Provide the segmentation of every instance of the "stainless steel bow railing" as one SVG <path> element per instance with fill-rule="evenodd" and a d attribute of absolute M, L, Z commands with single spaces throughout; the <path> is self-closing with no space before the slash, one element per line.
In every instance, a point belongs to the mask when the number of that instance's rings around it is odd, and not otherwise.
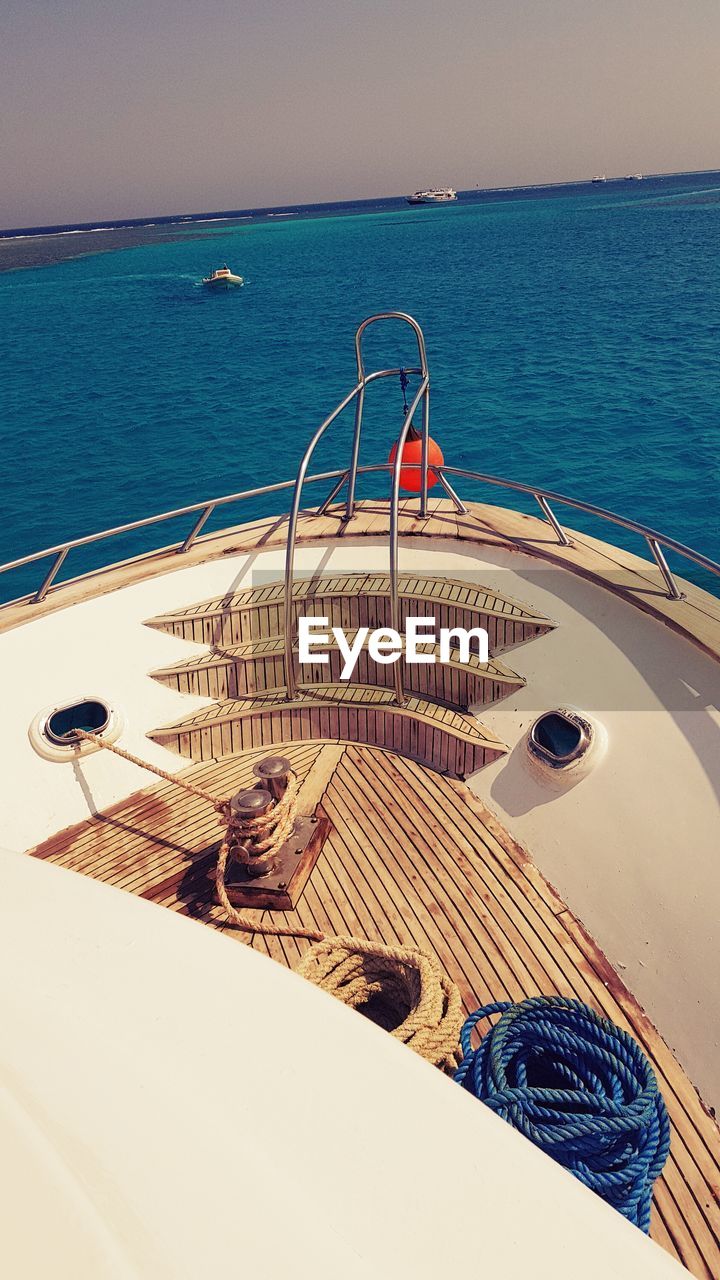
<path fill-rule="evenodd" d="M 0 605 L 0 612 L 13 605 L 39 603 L 48 594 L 62 565 L 73 550 L 186 516 L 197 516 L 184 540 L 147 550 L 132 559 L 137 562 L 165 553 L 180 555 L 187 552 L 196 540 L 204 543 L 224 535 L 231 526 L 200 536 L 201 530 L 215 509 L 295 488 L 296 478 L 191 504 L 75 539 L 71 539 L 0 565 L 0 575 L 52 558 L 52 564 L 37 589 Z M 669 599 L 677 600 L 683 598 L 663 553 L 671 552 L 720 578 L 720 564 L 671 537 L 603 508 L 536 485 L 530 485 L 494 475 L 444 465 L 433 469 L 441 478 L 458 477 L 529 496 L 537 501 L 560 546 L 569 544 L 568 535 L 549 504 L 561 505 L 580 511 L 637 535 L 645 541 L 663 577 Z M 348 468 L 340 468 L 304 477 L 306 485 L 348 479 Z M 357 475 L 392 471 L 391 463 L 358 466 Z M 79 576 L 88 579 L 111 570 L 117 562 L 109 561 L 104 565 Z M 327 497 L 312 513 L 319 514 L 328 507 Z M 67 583 L 60 583 L 53 589 L 60 592 Z M 403 463 L 404 470 L 411 464 Z"/>

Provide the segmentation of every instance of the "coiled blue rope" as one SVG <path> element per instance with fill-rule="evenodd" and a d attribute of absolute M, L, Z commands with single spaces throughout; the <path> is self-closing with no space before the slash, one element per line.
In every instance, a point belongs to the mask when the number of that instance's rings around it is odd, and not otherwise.
<path fill-rule="evenodd" d="M 453 1078 L 644 1231 L 649 1231 L 652 1185 L 662 1170 L 669 1150 L 670 1132 L 665 1104 L 649 1061 L 634 1038 L 579 1001 L 558 997 L 535 997 L 516 1004 L 501 1002 L 485 1005 L 467 1018 L 461 1033 L 463 1060 Z M 477 1049 L 471 1047 L 471 1031 L 480 1020 L 499 1013 L 501 1018 L 485 1035 Z"/>

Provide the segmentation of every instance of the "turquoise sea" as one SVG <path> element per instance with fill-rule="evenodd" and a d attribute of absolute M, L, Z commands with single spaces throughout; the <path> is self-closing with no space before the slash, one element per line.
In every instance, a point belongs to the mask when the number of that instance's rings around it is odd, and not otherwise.
<path fill-rule="evenodd" d="M 0 563 L 59 541 L 206 498 L 293 476 L 310 432 L 354 383 L 353 329 L 367 314 L 389 308 L 411 312 L 425 329 L 432 380 L 432 430 L 450 463 L 552 488 L 646 522 L 720 561 L 720 172 L 590 186 L 463 194 L 455 205 L 411 208 L 398 199 L 361 207 L 186 225 L 181 240 L 143 244 L 29 269 L 0 272 L 0 441 L 3 469 Z M 400 386 L 386 381 L 369 392 L 363 461 L 383 461 L 403 419 Z M 368 364 L 412 364 L 412 344 L 400 329 L 378 329 L 368 342 Z M 184 526 L 139 532 L 112 545 L 113 560 L 184 535 Z M 201 288 L 200 278 L 224 261 L 247 279 L 243 289 L 214 296 Z M 346 459 L 353 417 L 347 413 L 317 456 L 318 470 Z M 17 596 L 38 581 L 39 569 L 0 577 L 0 597 Z M 69 558 L 66 577 L 85 569 L 112 553 L 110 545 Z M 511 495 L 459 482 L 462 495 L 518 505 Z M 231 509 L 236 520 L 281 509 L 278 498 Z M 566 519 L 603 536 L 603 526 L 568 512 Z M 636 538 L 606 534 L 643 552 Z"/>

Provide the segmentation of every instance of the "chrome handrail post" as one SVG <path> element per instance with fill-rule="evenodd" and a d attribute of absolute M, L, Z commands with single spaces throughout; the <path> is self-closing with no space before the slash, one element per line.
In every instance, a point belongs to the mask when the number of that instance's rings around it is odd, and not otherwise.
<path fill-rule="evenodd" d="M 360 355 L 358 353 L 358 381 L 361 387 L 356 398 L 354 432 L 348 483 L 348 489 L 344 521 L 348 522 L 354 514 L 356 484 L 363 416 L 365 388 L 365 378 Z"/>
<path fill-rule="evenodd" d="M 48 591 L 68 554 L 70 547 L 66 546 L 60 550 L 37 592 L 33 598 L 33 603 L 41 603 L 45 598 Z"/>
<path fill-rule="evenodd" d="M 407 313 L 396 311 L 388 311 L 370 316 L 363 321 L 356 331 L 355 342 L 358 381 L 364 380 L 364 366 L 362 354 L 362 338 L 365 331 L 370 325 L 382 320 L 390 320 L 395 319 L 408 324 L 415 333 L 420 361 L 420 370 L 422 377 L 427 377 L 428 373 L 425 341 L 421 327 L 415 319 Z"/>
<path fill-rule="evenodd" d="M 664 580 L 667 590 L 667 598 L 673 600 L 681 600 L 685 598 L 683 593 L 679 591 L 673 575 L 662 549 L 657 540 L 651 537 L 647 537 L 646 541 Z"/>
<path fill-rule="evenodd" d="M 195 523 L 182 545 L 178 547 L 177 554 L 183 554 L 190 550 L 196 538 L 214 511 L 216 504 L 212 503 L 206 506 Z"/>
<path fill-rule="evenodd" d="M 318 507 L 316 514 L 320 516 L 324 515 L 329 506 L 340 492 L 348 479 L 348 471 L 344 470 L 341 474 L 326 497 Z"/>
<path fill-rule="evenodd" d="M 284 670 L 287 701 L 296 697 L 297 687 L 294 668 L 293 643 L 293 624 L 292 591 L 294 560 L 294 554 L 298 514 L 304 474 L 302 468 L 296 482 L 288 525 L 285 572 L 284 599 Z"/>
<path fill-rule="evenodd" d="M 349 520 L 353 514 L 355 501 L 355 487 L 362 421 L 365 384 L 375 376 L 386 376 L 390 370 L 366 378 L 362 350 L 362 340 L 364 332 L 370 325 L 383 320 L 398 320 L 409 325 L 415 334 L 419 359 L 419 372 L 425 386 L 423 405 L 423 432 L 420 513 L 425 516 L 427 509 L 427 473 L 429 426 L 429 376 L 425 340 L 421 327 L 413 317 L 403 312 L 389 311 L 368 317 L 356 330 L 355 345 L 358 380 L 363 384 L 356 409 L 356 421 L 348 496 L 345 519 Z M 412 421 L 413 411 L 408 411 L 408 422 Z M 417 396 L 414 403 L 416 408 L 419 401 Z"/>
<path fill-rule="evenodd" d="M 561 546 L 570 547 L 574 544 L 568 538 L 554 514 L 546 498 L 541 494 L 535 493 L 535 498 L 548 522 L 553 529 Z"/>
<path fill-rule="evenodd" d="M 428 465 L 429 443 L 429 419 L 430 413 L 429 382 L 422 400 L 422 444 L 421 467 L 421 489 L 419 513 L 421 517 L 426 517 L 428 500 Z"/>
<path fill-rule="evenodd" d="M 441 467 L 431 467 L 438 480 L 450 499 L 452 500 L 459 515 L 467 515 L 467 509 L 452 486 L 444 475 Z"/>
<path fill-rule="evenodd" d="M 399 633 L 400 629 L 400 614 L 398 572 L 399 551 L 398 540 L 400 475 L 403 464 L 403 451 L 414 413 L 427 388 L 428 381 L 427 374 L 423 379 L 408 411 L 397 444 L 397 450 L 393 465 L 392 478 L 389 535 L 390 583 L 390 603 L 391 627 Z M 398 706 L 403 706 L 405 699 L 403 686 L 404 648 L 393 669 L 395 697 Z"/>
<path fill-rule="evenodd" d="M 297 694 L 297 682 L 295 677 L 293 647 L 292 592 L 295 547 L 298 517 L 303 486 L 309 463 L 316 446 L 322 436 L 332 423 L 347 406 L 360 392 L 362 384 L 358 383 L 318 428 L 307 446 L 302 458 L 294 486 L 292 504 L 288 522 L 284 585 L 284 660 L 286 695 L 288 701 Z"/>

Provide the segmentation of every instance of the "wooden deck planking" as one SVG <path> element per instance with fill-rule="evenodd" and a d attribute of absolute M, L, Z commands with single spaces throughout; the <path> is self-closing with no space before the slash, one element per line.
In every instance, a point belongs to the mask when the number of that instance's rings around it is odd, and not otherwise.
<path fill-rule="evenodd" d="M 543 921 L 541 913 L 533 912 L 528 900 L 526 923 L 536 931 L 531 948 L 552 981 L 542 981 L 538 990 L 554 990 L 561 994 L 575 996 L 591 1004 L 638 1038 L 658 1065 L 664 1068 L 675 1093 L 678 1108 L 682 1108 L 689 1126 L 683 1125 L 676 1142 L 680 1142 L 694 1152 L 683 1173 L 701 1196 L 707 1189 L 702 1174 L 698 1181 L 695 1157 L 702 1139 L 693 1126 L 704 1114 L 696 1093 L 684 1073 L 678 1070 L 674 1059 L 630 994 L 623 989 L 623 1000 L 619 1005 L 610 990 L 620 984 L 616 974 L 580 925 L 566 908 L 553 919 Z M 446 807 L 446 819 L 451 822 L 454 813 L 462 825 L 467 820 L 464 808 Z M 428 784 L 433 806 L 442 802 L 434 777 L 428 776 Z M 479 801 L 469 796 L 470 808 L 474 804 L 479 816 L 486 812 Z M 716 1137 L 715 1126 L 708 1128 L 703 1130 L 714 1143 Z M 493 915 L 501 919 L 498 909 L 494 907 Z M 504 869 L 507 875 L 511 869 L 506 861 Z M 573 948 L 570 938 L 581 944 Z M 556 971 L 551 973 L 548 960 Z"/>
<path fill-rule="evenodd" d="M 407 941 L 432 950 L 459 986 L 467 1010 L 489 1000 L 555 993 L 580 998 L 636 1035 L 653 1060 L 674 1126 L 671 1155 L 654 1200 L 652 1235 L 702 1280 L 720 1275 L 718 1187 L 720 1183 L 720 1135 L 679 1064 L 591 939 L 524 852 L 465 786 L 403 757 L 376 748 L 348 745 L 324 795 L 323 808 L 335 826 L 295 913 L 271 913 L 274 920 L 331 932 L 350 932 L 387 941 Z M 211 873 L 219 836 L 216 816 L 209 806 L 169 784 L 153 786 L 38 847 L 36 855 L 119 886 L 247 940 L 226 923 L 212 899 Z M 266 751 L 262 746 L 245 754 L 196 764 L 182 773 L 220 797 L 252 781 L 252 764 Z M 308 944 L 303 940 L 265 938 L 255 933 L 250 944 L 280 962 L 294 966 Z M 322 743 L 284 743 L 282 748 L 301 777 L 310 769 Z"/>
<path fill-rule="evenodd" d="M 183 689 L 222 698 L 248 697 L 284 684 L 284 582 L 278 579 L 148 618 L 146 625 L 187 641 L 211 647 L 209 653 L 155 672 L 155 677 Z M 400 632 L 422 604 L 433 604 L 440 628 L 485 628 L 492 657 L 544 635 L 555 625 L 543 615 L 528 611 L 519 601 L 451 579 L 400 574 Z M 292 590 L 294 627 L 300 614 L 308 611 L 328 619 L 328 627 L 341 626 L 347 635 L 362 626 L 387 628 L 391 625 L 390 580 L 386 575 L 361 573 L 296 578 Z M 430 695 L 455 704 L 486 699 L 478 663 L 461 664 L 456 653 L 450 663 L 432 666 L 432 673 L 408 665 L 405 674 L 407 687 L 416 691 L 432 675 Z M 353 683 L 393 685 L 394 676 L 391 666 L 369 669 L 367 651 L 361 653 Z M 316 677 L 305 671 L 306 683 L 338 680 L 344 662 L 336 646 L 330 646 L 330 670 L 318 665 Z M 452 697 L 448 689 L 462 668 L 466 686 Z"/>
<path fill-rule="evenodd" d="M 523 996 L 555 991 L 561 995 L 580 998 L 640 1038 L 637 1029 L 623 1014 L 623 1005 L 610 996 L 602 979 L 598 980 L 583 951 L 578 951 L 566 965 L 561 929 L 550 922 L 551 933 L 543 938 L 544 928 L 542 918 L 529 909 L 525 919 L 534 932 L 532 939 L 532 953 L 536 960 L 536 966 L 529 981 L 525 979 L 523 985 Z M 676 1194 L 683 1198 L 685 1177 L 697 1184 L 692 1161 L 685 1161 L 684 1175 L 679 1180 L 673 1165 L 678 1147 L 678 1133 L 666 1178 Z M 693 1256 L 694 1246 L 690 1235 L 683 1241 L 683 1256 L 686 1261 Z M 656 1038 L 645 1036 L 646 1048 L 652 1057 L 656 1049 Z M 433 788 L 434 779 L 429 778 L 428 783 L 433 805 L 437 803 L 437 788 Z M 684 1216 L 685 1221 L 697 1216 L 692 1203 L 688 1203 Z M 421 813 L 418 800 L 413 811 L 424 823 L 425 815 Z M 591 940 L 587 940 L 590 954 L 600 956 Z M 452 815 L 458 810 L 448 808 L 446 814 L 447 822 L 452 822 Z M 555 957 L 547 944 L 548 938 L 555 943 Z M 512 932 L 505 925 L 507 940 L 512 944 Z M 501 919 L 497 906 L 493 906 L 493 917 Z M 507 987 L 507 997 L 516 998 L 514 993 Z M 496 878 L 496 894 L 498 883 L 502 889 L 501 879 Z M 562 916 L 570 916 L 570 912 L 565 910 Z M 696 1222 L 697 1229 L 701 1230 L 703 1225 Z M 487 868 L 483 880 L 488 881 Z M 460 812 L 460 822 L 466 817 Z M 607 962 L 602 956 L 603 963 L 608 969 Z M 692 1091 L 697 1106 L 697 1095 Z"/>
<path fill-rule="evenodd" d="M 218 701 L 243 700 L 284 688 L 284 639 L 276 636 L 223 649 L 215 648 L 204 656 L 195 656 L 152 672 L 153 679 L 179 691 L 212 698 Z M 524 686 L 524 678 L 508 668 L 496 657 L 482 664 L 476 653 L 471 653 L 468 662 L 462 662 L 457 649 L 451 650 L 449 662 L 439 662 L 440 644 L 424 643 L 423 650 L 435 658 L 433 665 L 409 664 L 404 671 L 404 688 L 422 697 L 428 695 L 453 707 L 465 708 L 471 703 L 489 704 Z M 345 659 L 331 637 L 327 663 L 315 662 L 304 665 L 303 685 L 339 683 Z M 366 641 L 360 652 L 350 684 L 393 686 L 394 676 L 392 666 L 374 663 L 370 657 Z M 348 629 L 348 642 L 353 644 L 357 631 Z"/>
<path fill-rule="evenodd" d="M 395 704 L 392 689 L 341 683 L 301 687 L 289 702 L 281 689 L 253 697 L 217 703 L 187 714 L 180 720 L 151 732 L 150 737 L 168 748 L 201 761 L 219 758 L 228 752 L 239 752 L 263 745 L 280 744 L 287 739 L 286 718 L 290 717 L 292 739 L 363 741 L 412 755 L 423 763 L 465 777 L 508 749 L 495 735 L 470 714 L 409 693 L 402 707 Z"/>

